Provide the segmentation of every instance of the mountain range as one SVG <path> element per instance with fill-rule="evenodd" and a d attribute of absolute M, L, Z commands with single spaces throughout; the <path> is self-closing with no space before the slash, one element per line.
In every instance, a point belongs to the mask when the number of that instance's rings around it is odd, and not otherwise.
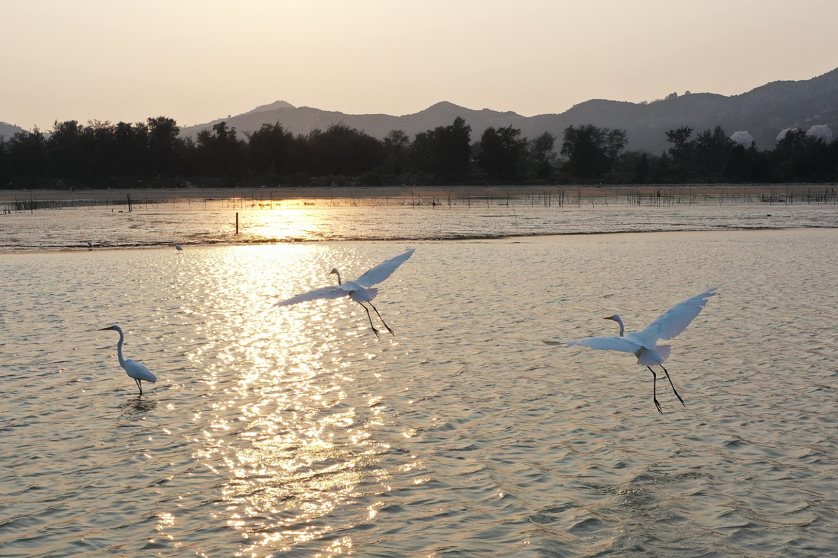
<path fill-rule="evenodd" d="M 597 99 L 583 102 L 560 114 L 546 114 L 528 117 L 512 112 L 499 112 L 488 109 L 474 110 L 446 102 L 440 102 L 418 113 L 401 116 L 378 114 L 353 115 L 307 107 L 296 107 L 282 100 L 242 114 L 182 129 L 182 135 L 193 137 L 201 130 L 223 121 L 241 133 L 256 131 L 263 123 L 274 124 L 278 122 L 286 129 L 296 134 L 305 134 L 314 128 L 325 129 L 330 125 L 341 122 L 380 139 L 393 129 L 402 130 L 412 137 L 417 133 L 452 123 L 460 115 L 472 128 L 472 140 L 476 141 L 487 127 L 513 126 L 521 130 L 524 137 L 534 138 L 547 130 L 560 141 L 567 126 L 591 124 L 601 127 L 625 129 L 628 136 L 627 149 L 659 153 L 669 147 L 664 132 L 688 125 L 697 132 L 720 126 L 730 135 L 737 131 L 750 131 L 759 149 L 772 149 L 778 134 L 784 128 L 808 128 L 813 125 L 825 124 L 838 133 L 838 68 L 823 75 L 807 80 L 773 82 L 739 95 L 730 96 L 708 93 L 672 94 L 663 99 L 647 103 L 635 103 Z"/>
<path fill-rule="evenodd" d="M 10 138 L 16 133 L 24 131 L 22 128 L 0 121 L 0 137 Z"/>
<path fill-rule="evenodd" d="M 181 129 L 181 136 L 194 138 L 201 129 L 209 129 L 222 120 L 242 134 L 257 130 L 264 124 L 282 124 L 285 129 L 295 134 L 306 134 L 314 128 L 324 129 L 339 122 L 381 139 L 391 130 L 402 130 L 412 138 L 416 133 L 451 124 L 458 115 L 472 127 L 472 141 L 476 141 L 486 128 L 512 126 L 521 130 L 524 137 L 534 138 L 547 130 L 561 142 L 563 130 L 569 126 L 591 124 L 600 127 L 625 129 L 628 136 L 627 149 L 659 153 L 669 147 L 664 132 L 688 125 L 695 133 L 720 126 L 730 135 L 739 130 L 750 132 L 759 149 L 772 149 L 778 133 L 785 128 L 808 128 L 813 125 L 826 124 L 838 134 L 838 68 L 825 74 L 808 80 L 772 82 L 742 94 L 731 96 L 708 93 L 670 94 L 664 99 L 641 103 L 594 99 L 576 105 L 561 114 L 546 114 L 528 117 L 512 112 L 499 112 L 488 109 L 476 110 L 458 106 L 449 102 L 440 102 L 418 113 L 400 116 L 381 114 L 349 114 L 306 107 L 296 107 L 282 100 L 261 106 L 245 113 Z M 0 134 L 9 137 L 22 129 L 0 122 Z"/>

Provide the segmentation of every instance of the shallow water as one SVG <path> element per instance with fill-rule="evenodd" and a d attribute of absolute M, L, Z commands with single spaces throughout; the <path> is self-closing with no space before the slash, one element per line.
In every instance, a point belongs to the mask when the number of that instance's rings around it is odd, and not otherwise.
<path fill-rule="evenodd" d="M 802 228 L 838 228 L 838 207 L 833 203 L 762 203 L 750 196 L 746 198 L 698 198 L 696 202 L 679 201 L 668 205 L 650 203 L 630 204 L 623 198 L 571 198 L 562 205 L 535 204 L 535 197 L 477 201 L 457 199 L 448 206 L 443 198 L 435 205 L 405 205 L 406 201 L 384 198 L 358 200 L 358 205 L 324 199 L 308 202 L 293 200 L 254 207 L 241 200 L 241 207 L 230 200 L 195 201 L 152 205 L 136 204 L 130 213 L 125 206 L 43 210 L 0 215 L 0 251 L 155 246 L 293 242 L 378 240 L 397 241 L 469 239 L 543 235 L 637 232 L 739 230 Z"/>
<path fill-rule="evenodd" d="M 330 282 L 327 272 L 336 265 L 348 279 L 405 249 L 401 242 L 333 242 L 267 245 L 21 253 L 1 256 L 0 372 L 0 555 L 11 556 L 157 555 L 162 556 L 322 556 L 354 553 L 366 556 L 825 556 L 838 547 L 838 393 L 834 309 L 837 229 L 625 234 L 458 241 L 414 241 L 416 254 L 382 285 L 375 305 L 396 334 L 376 340 L 359 305 L 341 299 L 274 309 L 272 302 Z M 674 340 L 668 369 L 687 406 L 682 407 L 664 381 L 657 385 L 663 416 L 653 408 L 650 375 L 631 355 L 545 345 L 540 341 L 616 333 L 601 317 L 619 311 L 629 331 L 640 329 L 671 305 L 715 283 L 722 288 L 686 332 Z M 95 330 L 115 322 L 126 330 L 125 356 L 142 362 L 160 377 L 141 397 L 116 362 L 116 332 Z"/>

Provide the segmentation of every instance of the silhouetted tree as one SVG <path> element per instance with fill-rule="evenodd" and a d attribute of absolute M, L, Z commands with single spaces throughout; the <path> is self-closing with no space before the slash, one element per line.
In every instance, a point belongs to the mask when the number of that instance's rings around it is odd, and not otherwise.
<path fill-rule="evenodd" d="M 729 179 L 736 179 L 749 182 L 758 181 L 770 181 L 770 171 L 768 158 L 765 153 L 759 152 L 753 145 L 747 148 L 740 145 L 735 145 L 729 152 L 721 174 Z"/>
<path fill-rule="evenodd" d="M 477 163 L 479 168 L 491 176 L 503 178 L 515 178 L 518 174 L 519 166 L 526 154 L 528 144 L 527 139 L 520 139 L 521 131 L 510 126 L 496 129 L 492 127 L 487 128 L 482 135 L 477 150 Z"/>
<path fill-rule="evenodd" d="M 445 127 L 441 126 L 429 131 L 417 133 L 412 146 L 412 159 L 419 170 L 435 175 L 439 179 L 445 182 L 450 182 L 462 179 L 469 172 L 471 151 L 470 136 L 471 128 L 462 117 L 456 117 L 453 124 Z"/>
<path fill-rule="evenodd" d="M 6 147 L 9 158 L 9 166 L 13 174 L 24 177 L 37 176 L 46 176 L 49 160 L 47 152 L 46 139 L 37 127 L 31 132 L 25 131 L 16 133 Z"/>
<path fill-rule="evenodd" d="M 4 188 L 11 177 L 11 168 L 9 164 L 9 157 L 7 151 L 7 142 L 4 136 L 0 136 L 0 189 Z"/>
<path fill-rule="evenodd" d="M 721 173 L 731 151 L 737 144 L 729 138 L 720 126 L 716 126 L 711 133 L 709 129 L 703 132 L 699 133 L 694 142 L 694 159 L 699 171 L 705 174 L 712 174 Z"/>
<path fill-rule="evenodd" d="M 673 161 L 677 163 L 690 163 L 692 159 L 693 149 L 693 144 L 690 138 L 692 133 L 693 129 L 687 126 L 665 132 L 668 141 L 674 145 L 667 150 Z"/>
<path fill-rule="evenodd" d="M 118 176 L 136 176 L 148 174 L 148 126 L 144 123 L 133 124 L 120 122 L 114 127 L 113 140 L 114 144 L 112 165 L 113 173 Z"/>
<path fill-rule="evenodd" d="M 606 128 L 601 128 L 591 125 L 585 125 L 577 127 L 570 126 L 564 130 L 564 137 L 561 152 L 568 160 L 568 168 L 572 175 L 582 177 L 598 176 L 609 171 L 614 160 L 624 147 L 626 142 L 626 134 L 624 130 L 613 130 Z"/>
<path fill-rule="evenodd" d="M 210 175 L 225 176 L 229 179 L 236 178 L 241 174 L 243 158 L 244 142 L 238 139 L 235 127 L 230 129 L 223 120 L 212 127 L 212 131 L 202 130 L 197 135 L 197 149 L 203 172 Z"/>
<path fill-rule="evenodd" d="M 642 153 L 636 162 L 634 166 L 632 180 L 638 183 L 643 183 L 645 180 L 649 172 L 649 159 L 647 153 Z"/>
<path fill-rule="evenodd" d="M 47 150 L 50 166 L 50 174 L 54 176 L 75 179 L 81 179 L 85 178 L 84 170 L 87 162 L 86 157 L 87 153 L 82 144 L 82 128 L 75 119 L 63 122 L 55 121 L 52 131 L 47 141 Z"/>
<path fill-rule="evenodd" d="M 556 155 L 554 151 L 555 141 L 555 136 L 548 132 L 545 132 L 529 142 L 529 152 L 534 168 L 534 174 L 539 177 L 543 178 L 551 175 L 556 161 Z"/>
<path fill-rule="evenodd" d="M 275 125 L 265 124 L 258 130 L 248 135 L 248 153 L 251 170 L 257 175 L 267 173 L 290 174 L 292 170 L 292 143 L 294 139 L 293 134 L 285 130 L 278 121 Z"/>
<path fill-rule="evenodd" d="M 178 149 L 180 129 L 177 125 L 175 120 L 165 117 L 147 118 L 148 134 L 148 144 L 149 162 L 151 166 L 150 171 L 152 175 L 168 175 L 173 173 Z M 232 134 L 235 140 L 235 129 Z"/>
<path fill-rule="evenodd" d="M 350 175 L 354 176 L 371 170 L 381 164 L 384 159 L 384 150 L 382 144 L 375 138 L 341 123 L 331 125 L 324 133 L 317 130 L 309 135 L 309 144 L 312 166 L 309 171 L 316 175 Z"/>
<path fill-rule="evenodd" d="M 410 147 L 410 139 L 404 131 L 400 130 L 391 130 L 384 138 L 383 143 L 386 155 L 386 163 L 389 167 L 390 172 L 395 175 L 401 175 L 404 169 L 406 154 Z"/>

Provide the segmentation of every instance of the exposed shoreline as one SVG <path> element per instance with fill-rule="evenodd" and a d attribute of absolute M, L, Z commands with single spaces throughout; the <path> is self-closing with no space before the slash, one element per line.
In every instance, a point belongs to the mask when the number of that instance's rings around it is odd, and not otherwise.
<path fill-rule="evenodd" d="M 250 188 L 153 188 L 129 189 L 32 190 L 0 190 L 0 202 L 21 201 L 31 199 L 57 201 L 122 199 L 130 195 L 136 201 L 147 198 L 164 201 L 175 201 L 181 199 L 270 199 L 274 201 L 310 199 L 320 200 L 334 198 L 376 199 L 393 198 L 458 198 L 491 196 L 497 198 L 508 197 L 538 196 L 551 192 L 563 192 L 567 195 L 591 197 L 621 196 L 635 194 L 646 196 L 660 194 L 711 196 L 716 195 L 773 195 L 789 193 L 796 196 L 834 191 L 835 184 L 701 184 L 615 185 L 611 184 L 595 185 L 536 185 L 510 186 L 504 185 L 468 186 L 404 186 L 272 187 Z"/>
<path fill-rule="evenodd" d="M 733 185 L 533 187 L 529 186 L 373 187 L 219 188 L 3 191 L 0 197 L 0 253 L 27 251 L 132 248 L 179 245 L 250 245 L 334 241 L 454 241 L 657 232 L 826 228 L 838 229 L 838 200 L 832 186 L 795 185 Z"/>

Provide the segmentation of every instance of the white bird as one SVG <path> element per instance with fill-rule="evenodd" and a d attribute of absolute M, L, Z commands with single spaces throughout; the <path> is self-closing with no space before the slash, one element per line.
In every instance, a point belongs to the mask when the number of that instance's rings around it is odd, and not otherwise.
<path fill-rule="evenodd" d="M 364 302 L 375 311 L 385 328 L 394 336 L 393 332 L 380 315 L 372 302 L 379 289 L 369 288 L 384 281 L 403 263 L 412 256 L 415 250 L 411 248 L 405 252 L 378 265 L 369 270 L 356 280 L 343 283 L 338 268 L 333 268 L 329 275 L 336 273 L 339 285 L 319 288 L 293 297 L 275 304 L 275 306 L 287 306 L 303 302 L 319 299 L 334 299 L 347 296 L 352 300 L 359 303 L 366 311 L 373 332 L 380 338 L 379 331 L 374 327 L 369 310 Z"/>
<path fill-rule="evenodd" d="M 716 294 L 717 287 L 710 287 L 700 293 L 677 304 L 665 312 L 642 331 L 624 334 L 624 325 L 619 315 L 615 314 L 604 318 L 618 322 L 620 329 L 619 337 L 615 336 L 586 338 L 563 342 L 543 341 L 551 345 L 578 345 L 596 349 L 626 352 L 636 354 L 638 364 L 646 367 L 653 373 L 653 399 L 658 411 L 662 413 L 661 407 L 656 398 L 656 372 L 650 367 L 657 365 L 663 369 L 676 397 L 685 405 L 683 400 L 676 390 L 666 369 L 662 364 L 669 357 L 671 350 L 670 345 L 657 345 L 658 341 L 672 339 L 684 331 L 706 304 L 709 298 Z"/>
<path fill-rule="evenodd" d="M 114 330 L 118 332 L 120 336 L 117 346 L 119 363 L 125 370 L 128 376 L 134 379 L 139 389 L 140 397 L 143 393 L 141 381 L 156 382 L 157 378 L 146 366 L 131 359 L 124 359 L 122 352 L 122 347 L 124 340 L 124 336 L 123 332 L 119 326 L 114 325 L 109 327 L 99 329 L 99 331 L 110 330 Z"/>

